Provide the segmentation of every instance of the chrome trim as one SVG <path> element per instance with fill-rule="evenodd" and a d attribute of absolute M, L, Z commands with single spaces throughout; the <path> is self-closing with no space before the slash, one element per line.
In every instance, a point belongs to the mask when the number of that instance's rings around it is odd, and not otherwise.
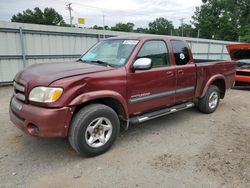
<path fill-rule="evenodd" d="M 176 94 L 186 93 L 189 92 L 194 91 L 194 88 L 196 87 L 192 86 L 190 87 L 189 87 L 178 89 L 176 90 Z"/>
<path fill-rule="evenodd" d="M 170 112 L 174 112 L 178 110 L 176 109 L 171 109 Z"/>
<path fill-rule="evenodd" d="M 193 104 L 187 104 L 187 107 L 193 107 L 195 105 Z"/>
<path fill-rule="evenodd" d="M 175 90 L 168 91 L 154 94 L 146 96 L 139 97 L 137 98 L 133 98 L 129 100 L 129 103 L 132 104 L 143 102 L 150 100 L 151 100 L 163 97 L 172 96 L 176 94 L 180 94 L 194 91 L 195 87 L 193 86 L 189 87 L 188 87 Z"/>
<path fill-rule="evenodd" d="M 22 85 L 14 81 L 13 84 L 15 93 L 14 91 L 14 93 L 15 97 L 19 100 L 25 102 L 26 98 L 24 93 L 25 91 L 25 87 Z"/>
<path fill-rule="evenodd" d="M 186 106 L 182 108 L 176 108 L 178 109 L 174 108 L 170 109 L 170 111 L 168 111 L 168 112 L 157 115 L 150 117 L 144 117 L 138 118 L 139 122 L 140 123 L 153 119 L 166 115 L 180 111 L 190 108 L 194 106 L 195 106 L 195 104 L 191 102 L 187 104 L 186 105 Z"/>
<path fill-rule="evenodd" d="M 23 94 L 19 93 L 18 93 L 14 96 L 16 96 L 16 98 L 22 101 L 25 101 L 25 96 Z"/>
<path fill-rule="evenodd" d="M 154 99 L 164 97 L 171 96 L 175 94 L 175 91 L 173 90 L 171 91 L 169 91 L 160 93 L 154 94 L 147 96 L 145 96 L 137 98 L 130 99 L 129 102 L 131 104 L 143 102 Z"/>
<path fill-rule="evenodd" d="M 20 111 L 22 109 L 22 105 L 19 103 L 13 98 L 12 99 L 10 105 L 10 106 L 16 110 Z"/>
<path fill-rule="evenodd" d="M 145 121 L 149 119 L 149 117 L 144 117 L 137 119 L 140 121 L 138 122 L 142 122 Z"/>
<path fill-rule="evenodd" d="M 25 90 L 24 86 L 21 85 L 16 82 L 14 82 L 13 85 L 15 89 L 19 91 L 24 92 Z"/>

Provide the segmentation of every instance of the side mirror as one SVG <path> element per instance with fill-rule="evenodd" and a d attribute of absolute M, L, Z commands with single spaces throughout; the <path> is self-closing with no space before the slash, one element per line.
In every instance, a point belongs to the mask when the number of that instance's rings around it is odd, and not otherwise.
<path fill-rule="evenodd" d="M 152 60 L 149 58 L 140 58 L 138 59 L 134 62 L 132 67 L 133 71 L 138 70 L 147 70 L 152 68 Z"/>

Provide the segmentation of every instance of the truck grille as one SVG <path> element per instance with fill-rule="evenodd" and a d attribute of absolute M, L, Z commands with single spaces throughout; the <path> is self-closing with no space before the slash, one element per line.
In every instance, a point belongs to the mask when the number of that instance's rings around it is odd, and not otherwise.
<path fill-rule="evenodd" d="M 250 70 L 249 72 L 243 71 L 238 71 L 237 70 L 236 75 L 246 76 L 250 76 Z"/>
<path fill-rule="evenodd" d="M 14 84 L 13 82 L 15 96 L 17 99 L 23 102 L 25 102 L 25 87 L 21 84 L 14 81 Z"/>
<path fill-rule="evenodd" d="M 233 86 L 242 86 L 246 87 L 246 86 L 250 87 L 250 83 L 248 82 L 235 81 L 235 85 Z"/>

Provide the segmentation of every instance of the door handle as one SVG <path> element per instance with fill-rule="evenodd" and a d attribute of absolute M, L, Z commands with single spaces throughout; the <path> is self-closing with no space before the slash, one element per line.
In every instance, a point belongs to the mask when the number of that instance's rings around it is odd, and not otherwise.
<path fill-rule="evenodd" d="M 178 70 L 178 74 L 183 75 L 184 73 L 184 71 L 182 70 Z"/>
<path fill-rule="evenodd" d="M 172 77 L 174 75 L 173 71 L 167 71 L 166 73 L 167 77 Z"/>

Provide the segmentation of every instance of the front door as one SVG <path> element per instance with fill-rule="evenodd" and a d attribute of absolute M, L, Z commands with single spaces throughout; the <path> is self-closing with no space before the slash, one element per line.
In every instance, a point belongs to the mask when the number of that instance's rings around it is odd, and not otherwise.
<path fill-rule="evenodd" d="M 169 54 L 166 45 L 165 41 L 161 40 L 150 40 L 145 42 L 137 55 L 136 59 L 141 58 L 151 58 L 153 67 L 149 70 L 137 70 L 134 72 L 130 72 L 127 79 L 128 85 L 127 95 L 129 99 L 128 104 L 129 109 L 129 113 L 134 115 L 138 114 L 161 107 L 169 106 L 175 103 L 175 97 L 176 77 L 175 66 L 171 66 L 169 60 Z"/>

